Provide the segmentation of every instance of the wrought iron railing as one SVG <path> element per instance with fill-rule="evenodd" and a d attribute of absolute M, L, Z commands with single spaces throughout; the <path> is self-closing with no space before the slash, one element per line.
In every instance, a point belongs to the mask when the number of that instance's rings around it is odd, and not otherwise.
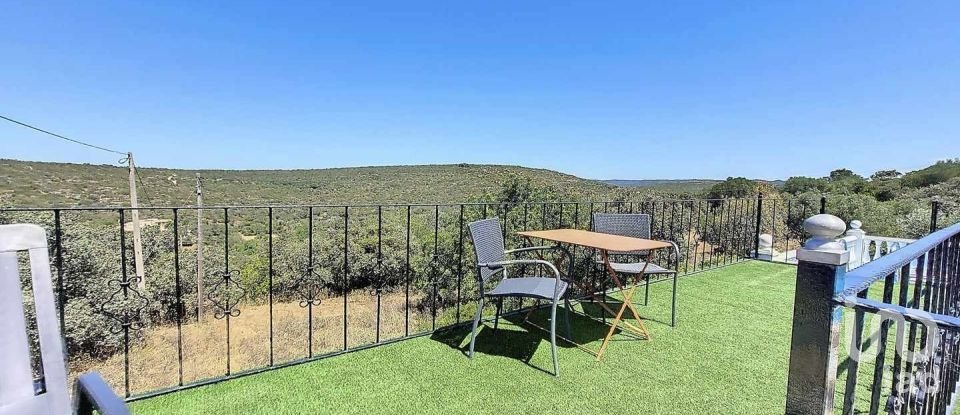
<path fill-rule="evenodd" d="M 842 412 L 847 415 L 864 409 L 870 413 L 950 414 L 955 404 L 960 356 L 958 345 L 960 338 L 960 291 L 957 280 L 960 257 L 960 223 L 927 236 L 864 265 L 846 275 L 846 283 L 842 299 L 844 306 L 855 309 L 850 329 L 853 335 L 846 363 L 846 381 L 843 389 Z M 868 343 L 864 341 L 864 333 L 869 327 L 864 320 L 866 314 L 873 314 L 878 321 Z M 865 385 L 859 377 L 864 362 L 872 371 Z M 861 357 L 875 351 L 872 361 L 863 362 Z M 858 390 L 869 395 L 868 399 L 858 398 Z M 891 339 L 891 327 L 895 334 Z"/>
<path fill-rule="evenodd" d="M 502 220 L 508 248 L 524 244 L 515 231 L 569 227 L 589 230 L 592 212 L 650 213 L 654 238 L 677 241 L 681 255 L 659 258 L 685 275 L 739 262 L 754 251 L 759 228 L 778 221 L 776 214 L 768 218 L 758 198 L 739 199 L 512 203 L 161 207 L 139 208 L 143 237 L 144 279 L 135 274 L 129 213 L 134 209 L 123 207 L 30 209 L 0 209 L 0 223 L 29 222 L 48 227 L 61 325 L 66 338 L 72 373 L 97 369 L 126 397 L 137 399 L 423 335 L 462 324 L 475 310 L 474 260 L 465 224 L 481 218 L 497 216 Z M 575 278 L 586 278 L 596 291 L 610 288 L 589 252 L 573 248 Z M 533 306 L 520 300 L 504 304 L 505 309 L 515 311 Z M 196 224 L 204 226 L 204 239 L 197 240 Z M 198 269 L 198 253 L 203 256 L 203 269 Z"/>

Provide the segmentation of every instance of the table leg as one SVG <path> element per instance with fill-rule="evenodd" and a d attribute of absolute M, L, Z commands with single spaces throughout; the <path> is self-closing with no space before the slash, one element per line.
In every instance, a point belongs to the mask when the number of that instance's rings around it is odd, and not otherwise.
<path fill-rule="evenodd" d="M 598 294 L 590 287 L 585 286 L 579 279 L 571 278 L 569 271 L 564 275 L 562 264 L 566 256 L 571 256 L 565 249 L 563 254 L 553 262 L 563 277 L 583 291 L 590 293 L 589 296 L 593 303 L 598 305 L 606 312 L 615 317 L 597 353 L 573 341 L 562 336 L 556 336 L 596 356 L 598 362 L 608 346 L 611 339 L 617 328 L 621 327 L 642 336 L 647 340 L 651 339 L 650 334 L 633 304 L 632 300 L 637 288 L 636 283 L 628 289 L 623 283 L 618 274 L 610 264 L 608 253 L 604 251 L 600 251 L 605 269 L 618 289 L 624 296 L 622 305 L 616 312 L 605 303 L 597 300 Z M 533 307 L 525 315 L 523 322 L 541 330 L 547 330 L 532 322 L 528 319 L 539 306 L 538 300 Z M 636 325 L 624 320 L 623 316 L 627 309 L 636 321 Z M 638 281 L 644 279 L 647 263 L 639 275 Z M 538 259 L 545 260 L 541 252 L 536 252 Z M 525 237 L 528 243 L 532 243 L 529 237 Z M 573 265 L 573 257 L 567 259 Z M 600 295 L 607 296 L 604 291 Z"/>
<path fill-rule="evenodd" d="M 612 323 L 610 329 L 605 337 L 597 354 L 596 361 L 600 361 L 600 360 L 608 345 L 618 325 L 622 324 L 626 327 L 633 326 L 622 319 L 624 313 L 628 307 L 627 305 L 635 293 L 637 288 L 635 285 L 630 288 L 622 291 L 624 294 L 624 304 L 621 306 Z M 635 330 L 641 332 L 647 339 L 651 339 L 649 333 L 641 321 L 638 321 L 642 328 L 632 328 Z"/>
<path fill-rule="evenodd" d="M 595 360 L 599 362 L 608 345 L 621 319 L 626 307 L 621 306 L 619 310 L 616 314 L 611 324 L 607 334 L 604 339 L 598 352 Z M 625 293 L 625 297 L 632 296 L 632 293 L 635 289 L 635 287 L 628 290 L 631 292 L 628 294 Z"/>
<path fill-rule="evenodd" d="M 615 317 L 607 334 L 602 343 L 599 351 L 596 360 L 599 361 L 607 347 L 617 327 L 622 324 L 623 326 L 641 334 L 649 341 L 651 337 L 638 312 L 632 303 L 632 298 L 637 288 L 636 284 L 628 289 L 621 282 L 615 270 L 610 263 L 608 253 L 601 250 L 601 255 L 605 268 L 617 286 L 618 289 L 624 296 L 622 304 Z M 637 325 L 622 320 L 623 315 L 626 310 L 629 310 L 636 321 Z M 648 262 L 646 262 L 638 277 L 641 279 L 645 276 L 645 272 Z"/>

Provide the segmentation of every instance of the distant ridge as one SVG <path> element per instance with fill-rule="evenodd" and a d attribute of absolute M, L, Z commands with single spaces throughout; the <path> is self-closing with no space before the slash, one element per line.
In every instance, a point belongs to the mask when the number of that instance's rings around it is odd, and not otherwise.
<path fill-rule="evenodd" d="M 699 193 L 705 191 L 715 184 L 724 181 L 717 179 L 656 179 L 642 180 L 610 179 L 601 181 L 611 185 L 622 187 L 646 189 L 672 193 Z M 756 180 L 760 182 L 768 183 L 776 187 L 783 186 L 784 180 Z"/>
<path fill-rule="evenodd" d="M 723 181 L 716 179 L 653 179 L 641 180 L 619 179 L 610 179 L 608 180 L 602 180 L 603 182 L 617 186 L 628 187 L 651 187 L 663 185 L 690 184 L 707 184 L 711 185 Z"/>
<path fill-rule="evenodd" d="M 504 182 L 513 177 L 527 179 L 535 188 L 552 188 L 563 200 L 585 199 L 612 194 L 617 188 L 609 184 L 550 170 L 517 166 L 462 164 L 358 167 L 286 170 L 251 170 L 173 169 L 149 167 L 138 167 L 141 183 L 139 193 L 141 206 L 189 206 L 195 203 L 194 173 L 200 173 L 204 184 L 204 202 L 209 205 L 298 204 L 423 203 L 459 203 L 499 193 Z M 117 206 L 129 204 L 127 169 L 119 166 L 28 161 L 0 159 L 0 207 Z"/>
<path fill-rule="evenodd" d="M 714 179 L 660 179 L 640 180 L 612 179 L 610 180 L 603 180 L 604 183 L 610 184 L 615 186 L 637 188 L 647 188 L 667 192 L 702 192 L 722 180 Z"/>

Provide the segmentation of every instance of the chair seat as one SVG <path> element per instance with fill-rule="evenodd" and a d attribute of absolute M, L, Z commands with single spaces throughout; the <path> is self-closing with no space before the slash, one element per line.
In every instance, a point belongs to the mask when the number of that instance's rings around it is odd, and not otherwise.
<path fill-rule="evenodd" d="M 675 273 L 675 271 L 665 268 L 653 263 L 649 263 L 644 271 L 645 262 L 625 263 L 621 263 L 611 262 L 610 264 L 614 270 L 620 273 L 631 274 L 638 274 L 642 272 L 646 274 L 660 274 Z"/>
<path fill-rule="evenodd" d="M 553 299 L 557 283 L 556 278 L 524 277 L 519 278 L 508 278 L 501 281 L 494 289 L 484 294 L 488 296 L 497 297 L 529 297 L 547 299 Z M 561 280 L 559 284 L 560 296 L 564 294 L 568 284 Z"/>

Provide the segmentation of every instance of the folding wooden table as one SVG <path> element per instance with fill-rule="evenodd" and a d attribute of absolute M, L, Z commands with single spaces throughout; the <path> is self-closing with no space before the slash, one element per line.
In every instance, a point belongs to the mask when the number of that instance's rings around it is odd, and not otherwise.
<path fill-rule="evenodd" d="M 581 280 L 568 275 L 567 279 L 589 293 L 592 300 L 607 312 L 615 317 L 598 351 L 595 352 L 580 345 L 577 346 L 594 354 L 599 362 L 616 330 L 619 325 L 650 340 L 650 335 L 631 300 L 637 288 L 636 283 L 629 288 L 623 284 L 618 274 L 610 264 L 609 255 L 622 252 L 643 251 L 651 251 L 673 247 L 669 242 L 643 239 L 574 229 L 556 229 L 552 230 L 518 232 L 519 235 L 529 240 L 533 238 L 564 244 L 596 249 L 599 253 L 604 267 L 617 287 L 618 291 L 623 294 L 623 303 L 615 313 L 606 303 L 596 301 L 598 293 L 587 285 Z M 623 315 L 628 309 L 636 321 L 636 325 L 623 320 Z M 638 274 L 637 281 L 642 280 L 649 262 L 645 262 L 642 271 Z M 570 338 L 565 340 L 575 344 Z M 599 295 L 606 296 L 606 292 Z M 573 262 L 573 257 L 568 259 Z M 563 258 L 557 261 L 562 262 Z"/>

